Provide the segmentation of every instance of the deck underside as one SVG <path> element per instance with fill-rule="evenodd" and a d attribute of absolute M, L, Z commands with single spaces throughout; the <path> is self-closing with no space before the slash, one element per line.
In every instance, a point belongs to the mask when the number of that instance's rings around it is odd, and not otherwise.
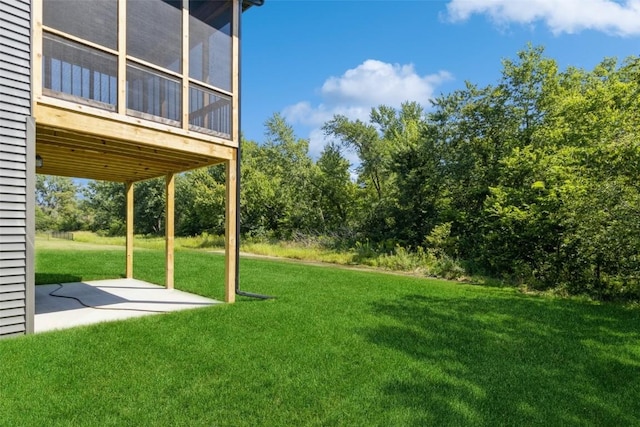
<path fill-rule="evenodd" d="M 38 104 L 35 112 L 36 124 L 36 153 L 42 160 L 42 167 L 37 168 L 37 173 L 42 174 L 120 182 L 134 182 L 186 171 L 217 164 L 235 158 L 235 148 L 228 142 L 167 126 L 158 125 L 154 128 L 140 120 L 114 115 L 97 116 L 50 105 Z"/>

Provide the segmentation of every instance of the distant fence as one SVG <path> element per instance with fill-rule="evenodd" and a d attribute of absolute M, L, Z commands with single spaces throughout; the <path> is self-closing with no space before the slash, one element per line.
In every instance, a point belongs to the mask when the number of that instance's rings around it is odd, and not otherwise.
<path fill-rule="evenodd" d="M 49 233 L 48 233 L 50 238 L 64 239 L 67 240 L 74 240 L 74 238 L 73 233 L 69 232 L 51 232 Z"/>

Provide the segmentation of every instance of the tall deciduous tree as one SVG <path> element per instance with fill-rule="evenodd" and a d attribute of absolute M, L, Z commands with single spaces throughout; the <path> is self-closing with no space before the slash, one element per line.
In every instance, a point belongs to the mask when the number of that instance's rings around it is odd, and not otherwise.
<path fill-rule="evenodd" d="M 83 205 L 85 210 L 91 212 L 92 218 L 90 229 L 96 232 L 103 232 L 110 235 L 124 235 L 126 231 L 126 203 L 125 186 L 121 183 L 102 181 L 89 181 L 85 187 Z"/>
<path fill-rule="evenodd" d="M 317 232 L 315 225 L 319 223 L 317 202 L 318 198 L 317 191 L 312 182 L 314 175 L 315 167 L 308 153 L 309 144 L 307 140 L 296 138 L 292 128 L 281 115 L 276 114 L 265 122 L 266 132 L 266 142 L 260 147 L 256 161 L 256 167 L 266 174 L 273 196 L 268 202 L 270 208 L 269 225 L 277 237 L 290 237 L 296 232 Z"/>
<path fill-rule="evenodd" d="M 219 235 L 224 234 L 225 206 L 226 189 L 225 182 L 225 170 L 223 164 L 191 171 L 179 177 L 176 181 L 176 203 L 177 233 L 184 235 L 196 235 L 206 232 Z"/>
<path fill-rule="evenodd" d="M 357 189 L 350 176 L 350 163 L 342 155 L 340 148 L 332 143 L 325 146 L 317 162 L 317 174 L 312 180 L 319 196 L 318 204 L 321 232 L 341 235 L 348 234 L 354 225 L 356 209 L 355 197 Z"/>
<path fill-rule="evenodd" d="M 83 214 L 78 205 L 78 197 L 79 187 L 71 178 L 43 175 L 37 175 L 36 182 L 36 229 L 44 231 L 50 230 L 57 231 L 69 231 L 78 230 L 84 227 L 86 219 Z"/>

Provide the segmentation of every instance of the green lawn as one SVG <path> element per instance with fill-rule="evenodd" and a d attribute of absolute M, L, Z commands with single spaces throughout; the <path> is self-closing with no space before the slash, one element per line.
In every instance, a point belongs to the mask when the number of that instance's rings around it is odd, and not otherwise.
<path fill-rule="evenodd" d="M 482 287 L 409 277 L 244 258 L 241 263 L 241 286 L 245 290 L 278 296 L 275 300 L 262 301 L 240 298 L 237 303 L 0 341 L 0 426 L 98 425 L 130 426 L 239 426 L 320 425 L 324 426 L 523 425 L 584 425 L 605 426 L 640 425 L 640 309 L 616 305 L 525 295 L 513 289 Z M 39 249 L 37 255 L 38 281 L 119 277 L 124 271 L 122 250 Z M 216 298 L 222 298 L 223 257 L 185 249 L 176 253 L 176 287 Z M 163 252 L 141 249 L 135 253 L 135 277 L 155 283 L 163 283 Z"/>

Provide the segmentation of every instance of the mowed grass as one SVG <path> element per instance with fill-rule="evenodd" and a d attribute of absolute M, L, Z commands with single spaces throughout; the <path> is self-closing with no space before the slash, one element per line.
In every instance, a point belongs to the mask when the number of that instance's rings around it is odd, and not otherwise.
<path fill-rule="evenodd" d="M 237 303 L 103 324 L 0 341 L 0 425 L 41 426 L 68 425 L 285 426 L 562 425 L 640 425 L 640 311 L 636 308 L 566 299 L 526 295 L 512 289 L 475 286 L 401 276 L 254 259 L 241 260 L 241 288 L 278 297 L 264 302 L 240 297 Z M 37 251 L 38 277 L 78 277 L 82 280 L 119 276 L 124 273 L 124 251 L 43 248 Z M 176 287 L 215 298 L 222 298 L 223 256 L 185 249 L 176 253 Z M 163 283 L 164 257 L 160 250 L 138 250 L 135 254 L 135 277 L 155 283 Z"/>

